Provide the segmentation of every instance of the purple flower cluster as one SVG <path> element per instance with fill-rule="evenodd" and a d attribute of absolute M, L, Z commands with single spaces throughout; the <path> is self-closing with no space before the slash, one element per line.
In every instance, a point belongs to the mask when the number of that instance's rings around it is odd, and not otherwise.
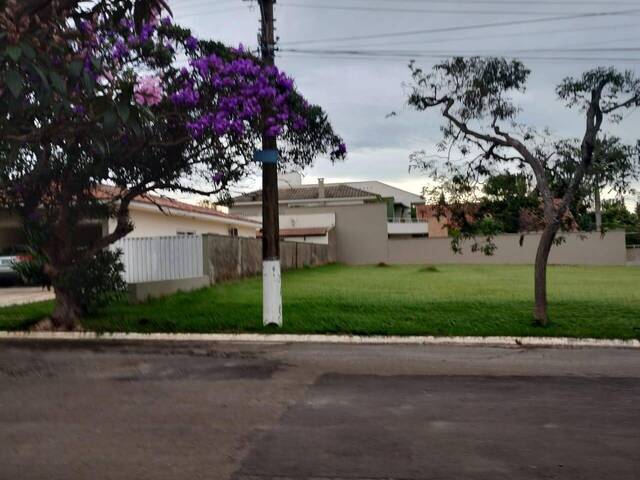
<path fill-rule="evenodd" d="M 347 149 L 345 143 L 340 143 L 338 146 L 332 153 L 335 156 L 341 157 L 345 155 L 347 153 Z"/>
<path fill-rule="evenodd" d="M 219 171 L 215 173 L 212 178 L 214 183 L 217 184 L 223 183 L 222 182 L 225 176 L 224 173 Z"/>
<path fill-rule="evenodd" d="M 151 21 L 143 23 L 143 24 L 138 37 L 140 43 L 144 43 L 151 38 L 157 27 L 157 22 Z"/>
<path fill-rule="evenodd" d="M 224 59 L 215 54 L 198 57 L 199 39 L 189 36 L 181 42 L 186 55 L 192 57 L 187 67 L 181 68 L 178 77 L 138 76 L 134 89 L 134 100 L 138 105 L 153 106 L 160 104 L 165 96 L 165 91 L 171 91 L 168 99 L 174 107 L 182 110 L 190 120 L 184 124 L 194 139 L 210 134 L 217 136 L 242 136 L 248 131 L 258 131 L 264 128 L 268 136 L 277 137 L 290 131 L 299 132 L 308 127 L 305 114 L 307 107 L 294 93 L 294 81 L 274 66 L 262 65 L 247 53 L 243 45 L 231 50 L 236 56 L 231 60 Z M 119 27 L 102 36 L 102 43 L 96 50 L 103 49 L 116 65 L 134 58 L 133 52 L 146 43 L 152 41 L 174 53 L 174 45 L 161 28 L 173 25 L 169 16 L 145 22 L 137 33 L 133 20 L 126 18 L 120 21 Z M 86 68 L 91 69 L 90 58 L 86 55 Z"/>
<path fill-rule="evenodd" d="M 265 110 L 271 112 L 265 121 L 264 127 L 268 135 L 274 137 L 281 135 L 287 127 L 295 131 L 300 131 L 307 127 L 307 122 L 300 114 L 293 111 L 292 104 L 294 81 L 273 66 L 262 66 L 250 58 L 240 57 L 230 61 L 225 61 L 213 54 L 208 56 L 190 60 L 191 70 L 182 68 L 181 73 L 183 77 L 191 79 L 185 86 L 171 97 L 173 102 L 180 105 L 194 105 L 198 102 L 196 96 L 198 89 L 211 87 L 217 99 L 216 114 L 206 113 L 188 124 L 188 129 L 194 137 L 200 137 L 210 130 L 218 135 L 229 134 L 242 134 L 247 123 L 259 126 L 262 114 Z M 235 52 L 243 52 L 243 46 Z"/>
<path fill-rule="evenodd" d="M 190 51 L 192 51 L 196 50 L 199 44 L 198 40 L 194 37 L 190 36 L 186 39 L 185 44 L 185 48 Z"/>
<path fill-rule="evenodd" d="M 122 39 L 118 39 L 114 44 L 112 55 L 115 60 L 121 60 L 129 55 L 129 49 L 125 43 Z"/>
<path fill-rule="evenodd" d="M 193 82 L 185 82 L 185 85 L 181 89 L 174 93 L 170 97 L 171 101 L 176 105 L 186 106 L 189 107 L 193 107 L 197 105 L 200 98 L 200 94 L 194 88 Z"/>

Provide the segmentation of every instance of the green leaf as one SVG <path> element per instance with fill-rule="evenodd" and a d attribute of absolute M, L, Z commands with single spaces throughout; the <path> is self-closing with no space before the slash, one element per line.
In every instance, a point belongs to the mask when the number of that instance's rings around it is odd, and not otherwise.
<path fill-rule="evenodd" d="M 50 76 L 52 84 L 55 89 L 61 93 L 66 93 L 67 89 L 66 84 L 62 76 L 56 72 L 50 72 L 49 76 Z"/>
<path fill-rule="evenodd" d="M 6 50 L 8 55 L 16 62 L 19 60 L 22 54 L 22 48 L 18 45 L 9 45 Z"/>
<path fill-rule="evenodd" d="M 83 83 L 86 90 L 89 95 L 93 95 L 95 88 L 95 81 L 91 77 L 88 72 L 85 71 L 83 74 Z"/>
<path fill-rule="evenodd" d="M 28 58 L 32 60 L 36 58 L 36 53 L 32 46 L 28 44 L 22 44 L 22 48 L 23 52 Z"/>
<path fill-rule="evenodd" d="M 93 100 L 93 110 L 96 115 L 102 115 L 108 110 L 112 108 L 112 102 L 108 97 L 104 96 L 99 96 Z"/>
<path fill-rule="evenodd" d="M 127 122 L 129 118 L 130 114 L 130 110 L 128 105 L 122 104 L 118 104 L 117 109 L 118 113 L 123 122 Z"/>
<path fill-rule="evenodd" d="M 101 62 L 98 58 L 94 57 L 91 57 L 91 61 L 95 71 L 97 72 L 101 72 L 102 68 L 102 66 Z"/>
<path fill-rule="evenodd" d="M 14 97 L 19 97 L 22 92 L 24 86 L 22 77 L 18 71 L 12 70 L 8 70 L 5 75 L 5 81 L 7 85 Z"/>
<path fill-rule="evenodd" d="M 113 110 L 106 110 L 104 113 L 103 118 L 103 122 L 105 130 L 108 132 L 115 130 L 115 129 L 117 125 L 117 117 Z"/>
<path fill-rule="evenodd" d="M 49 83 L 45 74 L 42 69 L 40 69 L 37 65 L 33 64 L 32 67 L 36 72 L 39 76 L 42 81 L 44 88 L 48 89 L 49 87 Z"/>
<path fill-rule="evenodd" d="M 75 60 L 71 62 L 70 63 L 68 68 L 70 73 L 74 76 L 78 77 L 81 75 L 83 67 L 83 62 L 79 60 Z"/>
<path fill-rule="evenodd" d="M 137 119 L 134 118 L 130 124 L 130 126 L 136 136 L 140 136 L 142 134 L 142 130 L 140 125 Z"/>

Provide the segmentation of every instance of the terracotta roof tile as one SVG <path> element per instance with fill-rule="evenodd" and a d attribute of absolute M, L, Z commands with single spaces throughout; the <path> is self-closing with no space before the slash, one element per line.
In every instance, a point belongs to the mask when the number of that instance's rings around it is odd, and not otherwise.
<path fill-rule="evenodd" d="M 149 194 L 145 194 L 135 198 L 132 202 L 155 205 L 163 209 L 170 209 L 222 218 L 241 221 L 249 223 L 253 223 L 257 226 L 262 223 L 239 216 L 227 214 L 214 209 L 202 206 L 194 205 L 185 202 L 181 202 L 170 198 Z M 96 197 L 106 199 L 111 198 L 119 192 L 117 188 L 112 186 L 102 185 L 96 191 Z"/>

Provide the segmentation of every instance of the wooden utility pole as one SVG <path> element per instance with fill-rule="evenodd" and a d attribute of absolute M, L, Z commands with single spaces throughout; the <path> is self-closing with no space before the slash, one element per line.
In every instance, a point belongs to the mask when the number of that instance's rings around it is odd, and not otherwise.
<path fill-rule="evenodd" d="M 282 326 L 281 269 L 279 255 L 279 219 L 278 196 L 277 167 L 278 155 L 276 137 L 267 135 L 267 125 L 264 121 L 260 159 L 263 163 L 262 170 L 262 218 L 263 274 L 263 325 Z M 274 8 L 275 0 L 259 0 L 261 16 L 261 27 L 260 40 L 262 61 L 266 64 L 273 65 L 275 61 Z M 263 120 L 271 113 L 263 110 Z"/>

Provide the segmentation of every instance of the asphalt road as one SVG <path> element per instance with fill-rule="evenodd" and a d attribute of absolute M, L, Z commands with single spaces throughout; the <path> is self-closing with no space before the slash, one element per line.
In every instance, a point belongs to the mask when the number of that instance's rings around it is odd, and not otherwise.
<path fill-rule="evenodd" d="M 0 341 L 0 479 L 191 479 L 276 480 L 555 479 L 640 479 L 640 351 L 607 349 L 483 348 L 478 347 L 248 344 L 84 343 Z"/>

